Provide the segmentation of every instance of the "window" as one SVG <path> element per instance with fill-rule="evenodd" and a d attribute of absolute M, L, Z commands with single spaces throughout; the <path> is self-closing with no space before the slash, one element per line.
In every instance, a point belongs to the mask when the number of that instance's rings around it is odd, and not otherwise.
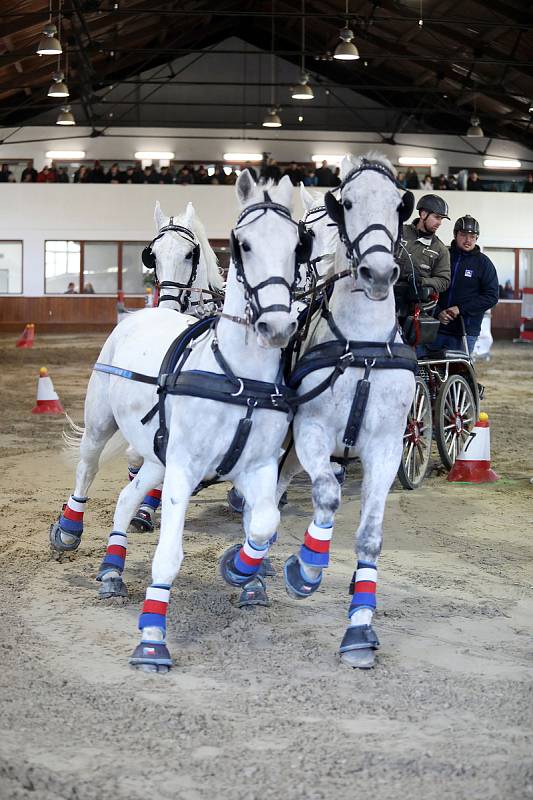
<path fill-rule="evenodd" d="M 79 292 L 80 269 L 80 241 L 48 240 L 45 244 L 45 293 L 70 293 L 69 284 L 74 284 L 74 292 Z"/>
<path fill-rule="evenodd" d="M 127 294 L 143 294 L 145 288 L 144 277 L 148 271 L 141 262 L 141 254 L 145 244 L 136 242 L 124 242 L 122 245 L 122 289 Z"/>
<path fill-rule="evenodd" d="M 94 293 L 101 294 L 116 294 L 118 286 L 118 242 L 83 242 L 83 249 L 84 254 L 83 263 L 83 277 L 84 293 L 90 293 L 89 287 L 92 287 Z"/>
<path fill-rule="evenodd" d="M 18 241 L 0 241 L 0 294 L 17 294 L 22 293 L 22 242 Z"/>
<path fill-rule="evenodd" d="M 498 277 L 498 282 L 503 287 L 508 279 L 514 287 L 515 263 L 515 250 L 508 248 L 498 248 L 486 247 L 483 251 L 486 256 L 491 259 L 496 269 Z"/>

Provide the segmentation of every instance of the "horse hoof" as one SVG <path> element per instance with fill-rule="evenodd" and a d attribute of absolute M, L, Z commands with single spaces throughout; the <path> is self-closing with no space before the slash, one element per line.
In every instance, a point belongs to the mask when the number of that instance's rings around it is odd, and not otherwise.
<path fill-rule="evenodd" d="M 371 625 L 361 625 L 359 626 L 349 626 L 345 633 L 339 650 L 341 661 L 345 664 L 353 668 L 364 669 L 369 669 L 373 667 L 375 662 L 375 653 L 380 644 L 376 633 Z"/>
<path fill-rule="evenodd" d="M 372 669 L 375 665 L 375 657 L 376 651 L 370 647 L 365 649 L 353 650 L 341 654 L 340 657 L 341 662 L 354 669 Z"/>
<path fill-rule="evenodd" d="M 267 556 L 263 560 L 260 568 L 258 574 L 263 577 L 275 577 L 277 574 L 277 572 L 271 561 Z"/>
<path fill-rule="evenodd" d="M 124 598 L 128 597 L 128 590 L 126 585 L 120 576 L 106 578 L 105 575 L 96 579 L 101 581 L 101 585 L 99 589 L 99 599 L 107 599 L 117 597 Z"/>
<path fill-rule="evenodd" d="M 334 474 L 339 485 L 342 486 L 344 485 L 346 477 L 346 468 L 345 466 L 341 466 L 340 470 Z"/>
<path fill-rule="evenodd" d="M 221 576 L 225 582 L 232 586 L 241 587 L 248 581 L 250 580 L 250 576 L 244 576 L 236 572 L 234 566 L 235 557 L 241 548 L 241 544 L 235 544 L 226 550 L 222 555 L 219 561 L 219 568 Z"/>
<path fill-rule="evenodd" d="M 154 526 L 150 513 L 141 508 L 140 508 L 130 522 L 130 527 L 137 532 L 153 532 Z"/>
<path fill-rule="evenodd" d="M 242 591 L 237 604 L 238 608 L 257 606 L 269 606 L 270 602 L 268 598 L 265 585 L 263 581 L 260 577 L 256 576 L 242 587 Z"/>
<path fill-rule="evenodd" d="M 136 648 L 129 660 L 130 666 L 145 672 L 152 672 L 165 673 L 169 671 L 172 665 L 172 660 L 166 644 L 162 642 L 141 642 Z"/>
<path fill-rule="evenodd" d="M 75 534 L 64 530 L 60 527 L 59 520 L 58 520 L 50 526 L 49 537 L 51 548 L 58 553 L 71 552 L 78 548 L 81 540 L 81 534 Z"/>
<path fill-rule="evenodd" d="M 281 496 L 278 505 L 279 508 L 283 507 L 288 504 L 288 498 L 287 491 L 285 491 Z"/>
<path fill-rule="evenodd" d="M 319 588 L 322 578 L 322 574 L 316 582 L 307 581 L 303 576 L 301 572 L 300 563 L 296 556 L 292 555 L 286 561 L 284 567 L 285 588 L 288 594 L 294 599 L 300 600 L 310 596 Z"/>
<path fill-rule="evenodd" d="M 233 487 L 227 492 L 227 501 L 229 506 L 234 513 L 242 514 L 244 510 L 245 500 L 243 496 Z"/>

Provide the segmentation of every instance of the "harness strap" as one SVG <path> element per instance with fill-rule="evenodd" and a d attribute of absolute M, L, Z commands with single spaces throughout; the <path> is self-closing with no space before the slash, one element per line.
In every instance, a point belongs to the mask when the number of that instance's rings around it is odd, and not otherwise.
<path fill-rule="evenodd" d="M 355 446 L 362 424 L 369 396 L 370 386 L 369 376 L 375 361 L 366 363 L 364 375 L 358 382 L 350 410 L 343 438 L 343 443 L 349 448 Z"/>
<path fill-rule="evenodd" d="M 238 461 L 248 440 L 252 427 L 252 415 L 254 410 L 254 406 L 249 406 L 245 417 L 239 421 L 235 434 L 228 450 L 219 464 L 216 468 L 215 473 L 220 477 L 230 473 Z"/>

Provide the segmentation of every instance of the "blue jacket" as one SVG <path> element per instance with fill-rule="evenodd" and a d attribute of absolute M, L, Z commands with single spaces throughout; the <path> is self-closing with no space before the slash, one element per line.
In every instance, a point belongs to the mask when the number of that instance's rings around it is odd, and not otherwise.
<path fill-rule="evenodd" d="M 489 258 L 481 252 L 477 244 L 473 251 L 467 252 L 459 249 L 453 241 L 450 248 L 451 272 L 451 280 L 448 289 L 440 294 L 436 311 L 437 316 L 441 310 L 457 305 L 464 320 L 467 335 L 479 336 L 484 313 L 498 303 L 498 279 L 495 267 Z M 462 337 L 462 329 L 460 320 L 454 320 L 446 325 L 440 325 L 439 333 Z"/>

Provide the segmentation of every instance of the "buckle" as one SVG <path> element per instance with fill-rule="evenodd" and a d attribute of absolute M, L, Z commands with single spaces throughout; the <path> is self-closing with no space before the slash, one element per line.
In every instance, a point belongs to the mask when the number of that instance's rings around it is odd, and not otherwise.
<path fill-rule="evenodd" d="M 271 402 L 273 406 L 273 407 L 277 408 L 279 405 L 279 398 L 283 399 L 283 395 L 279 390 L 278 386 L 276 384 L 275 386 L 275 392 L 270 395 Z"/>
<path fill-rule="evenodd" d="M 338 367 L 342 373 L 347 369 L 355 359 L 354 354 L 350 351 L 343 354 L 340 358 Z"/>

